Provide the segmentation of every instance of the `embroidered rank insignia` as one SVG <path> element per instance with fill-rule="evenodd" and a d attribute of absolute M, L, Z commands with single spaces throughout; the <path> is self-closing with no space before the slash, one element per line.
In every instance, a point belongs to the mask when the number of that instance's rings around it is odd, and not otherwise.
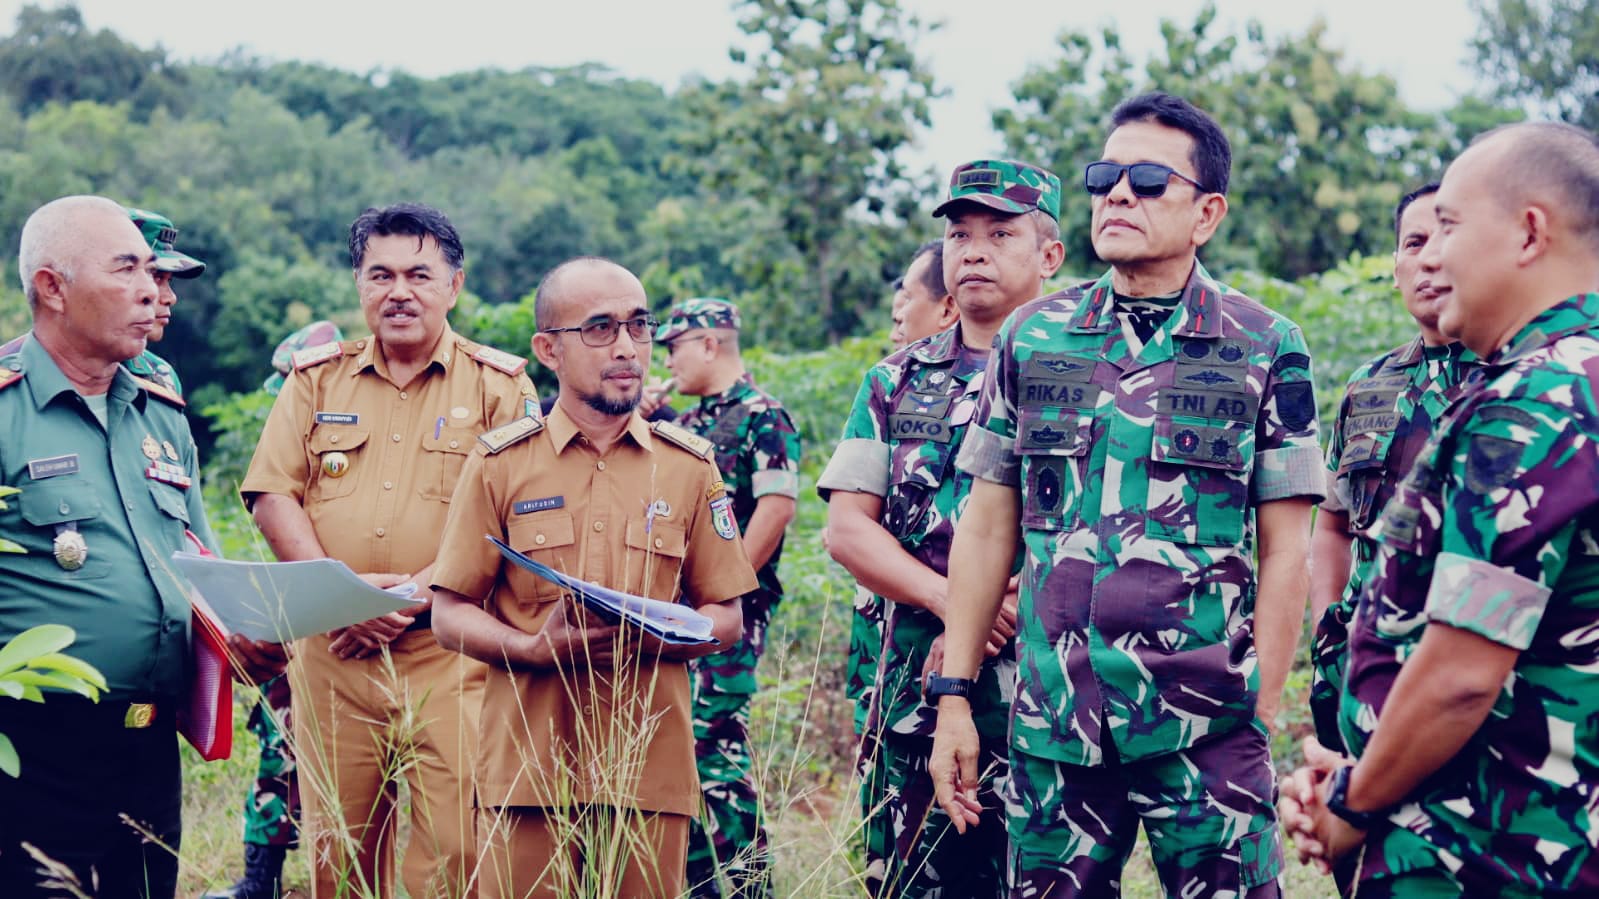
<path fill-rule="evenodd" d="M 527 364 L 527 359 L 487 346 L 482 346 L 471 356 L 474 360 L 507 374 L 513 376 L 524 372 Z"/>
<path fill-rule="evenodd" d="M 479 442 L 485 447 L 489 454 L 494 454 L 518 442 L 543 430 L 544 426 L 542 420 L 529 417 L 522 417 L 510 423 L 478 436 Z"/>
<path fill-rule="evenodd" d="M 155 381 L 142 378 L 135 376 L 133 379 L 137 385 L 148 393 L 161 399 L 181 409 L 187 405 L 181 396 L 167 387 Z"/>
<path fill-rule="evenodd" d="M 725 540 L 732 540 L 736 535 L 736 526 L 732 511 L 731 499 L 725 495 L 710 502 L 709 507 L 713 516 L 713 523 L 716 533 Z"/>
<path fill-rule="evenodd" d="M 711 459 L 715 448 L 712 442 L 672 423 L 659 421 L 651 424 L 652 432 L 672 443 L 704 459 Z"/>
<path fill-rule="evenodd" d="M 296 370 L 300 370 L 337 358 L 343 354 L 343 346 L 337 342 L 330 342 L 319 346 L 306 348 L 295 352 L 291 357 L 292 366 Z"/>

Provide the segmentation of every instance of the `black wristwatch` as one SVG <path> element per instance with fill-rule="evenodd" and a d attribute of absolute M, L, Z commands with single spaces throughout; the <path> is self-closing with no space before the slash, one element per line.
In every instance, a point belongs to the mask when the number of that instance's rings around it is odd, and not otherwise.
<path fill-rule="evenodd" d="M 951 695 L 969 698 L 974 685 L 975 681 L 969 678 L 950 678 L 935 674 L 929 676 L 927 685 L 924 692 L 925 699 L 930 704 L 936 704 L 936 700 L 942 696 Z"/>
<path fill-rule="evenodd" d="M 1330 782 L 1326 803 L 1329 810 L 1351 825 L 1363 831 L 1369 830 L 1386 816 L 1376 811 L 1363 812 L 1350 809 L 1346 804 L 1349 784 L 1354 766 L 1344 766 L 1335 771 Z"/>

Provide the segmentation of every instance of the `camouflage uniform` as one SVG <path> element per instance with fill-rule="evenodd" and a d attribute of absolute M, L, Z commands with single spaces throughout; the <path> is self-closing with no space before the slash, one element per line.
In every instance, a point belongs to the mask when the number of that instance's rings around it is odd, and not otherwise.
<path fill-rule="evenodd" d="M 1430 348 L 1419 338 L 1368 361 L 1351 375 L 1327 446 L 1328 495 L 1321 508 L 1348 516 L 1348 535 L 1352 541 L 1352 564 L 1345 590 L 1316 623 L 1312 653 L 1313 675 L 1310 702 L 1319 743 L 1341 753 L 1343 746 L 1337 723 L 1339 695 L 1343 681 L 1349 624 L 1359 592 L 1370 575 L 1376 547 L 1368 531 L 1396 489 L 1448 404 L 1458 395 L 1475 359 L 1460 343 Z"/>
<path fill-rule="evenodd" d="M 894 352 L 869 371 L 855 400 L 839 446 L 817 486 L 825 499 L 832 490 L 856 490 L 884 497 L 882 524 L 914 558 L 941 574 L 946 572 L 955 518 L 970 489 L 971 479 L 954 469 L 954 456 L 973 414 L 988 352 L 964 347 L 959 325 Z M 936 710 L 922 702 L 921 673 L 932 642 L 943 630 L 941 621 L 927 611 L 881 600 L 888 612 L 859 761 L 868 863 L 868 885 L 873 895 L 994 895 L 1003 881 L 1004 828 L 990 816 L 973 834 L 956 836 L 943 810 L 932 802 L 932 785 L 927 770 Z M 1008 653 L 983 666 L 972 702 L 982 737 L 985 780 L 980 795 L 991 808 L 1006 772 L 1005 736 L 1015 654 Z"/>
<path fill-rule="evenodd" d="M 260 749 L 256 777 L 244 808 L 244 843 L 295 849 L 299 843 L 299 798 L 294 756 L 283 735 L 293 730 L 290 716 L 291 696 L 287 675 L 280 675 L 259 686 L 260 697 L 250 713 L 248 728 L 257 738 Z"/>
<path fill-rule="evenodd" d="M 1147 315 L 1149 302 L 1114 298 L 1110 276 L 1035 301 L 1014 313 L 1000 332 L 977 414 L 958 459 L 964 471 L 1020 490 L 1024 561 L 1018 622 L 1020 671 L 1011 721 L 1012 786 L 1008 805 L 1013 896 L 1113 895 L 1141 819 L 1168 896 L 1275 896 L 1281 861 L 1265 727 L 1254 717 L 1258 685 L 1252 628 L 1255 603 L 1255 505 L 1295 497 L 1321 498 L 1323 486 L 1308 355 L 1298 326 L 1212 280 L 1198 264 L 1184 289 L 1164 314 Z"/>
<path fill-rule="evenodd" d="M 777 574 L 782 542 L 757 573 L 759 589 L 743 597 L 744 640 L 725 652 L 693 660 L 695 754 L 706 812 L 691 824 L 686 879 L 695 897 L 723 896 L 718 870 L 731 881 L 732 895 L 748 897 L 768 895 L 770 857 L 747 731 L 750 701 L 757 687 L 756 669 L 765 645 L 767 624 L 783 592 Z M 740 534 L 746 530 L 760 498 L 769 495 L 798 497 L 799 435 L 786 409 L 746 376 L 724 392 L 700 398 L 698 404 L 680 415 L 676 423 L 710 440 L 715 446 L 715 461 L 722 474 Z M 739 328 L 737 309 L 725 301 L 689 300 L 676 307 L 658 331 L 656 341 L 665 343 L 684 332 L 700 328 Z"/>
<path fill-rule="evenodd" d="M 1451 407 L 1374 528 L 1379 549 L 1371 581 L 1358 596 L 1339 726 L 1353 755 L 1364 753 L 1394 681 L 1431 621 L 1472 633 L 1521 653 L 1489 716 L 1461 752 L 1426 780 L 1367 835 L 1358 896 L 1420 896 L 1430 888 L 1471 896 L 1599 896 L 1599 841 L 1593 822 L 1599 770 L 1599 641 L 1599 456 L 1599 293 L 1571 297 L 1532 319 L 1504 347 L 1484 360 L 1482 372 Z"/>

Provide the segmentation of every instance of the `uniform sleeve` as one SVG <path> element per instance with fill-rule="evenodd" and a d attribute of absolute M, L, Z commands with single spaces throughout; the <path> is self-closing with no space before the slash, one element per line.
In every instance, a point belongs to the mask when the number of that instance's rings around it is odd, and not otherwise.
<path fill-rule="evenodd" d="M 774 406 L 763 411 L 753 427 L 751 483 L 754 498 L 773 495 L 797 498 L 800 449 L 799 435 L 787 411 L 780 406 Z"/>
<path fill-rule="evenodd" d="M 275 401 L 269 414 L 245 477 L 239 489 L 248 506 L 255 494 L 269 493 L 287 496 L 302 504 L 310 475 L 310 464 L 306 444 L 307 424 L 314 410 L 313 379 L 302 371 L 293 371 Z"/>
<path fill-rule="evenodd" d="M 1018 368 L 1014 339 L 1017 317 L 1011 316 L 1002 328 L 988 362 L 973 418 L 974 425 L 965 434 L 957 459 L 957 466 L 975 477 L 1009 486 L 1020 485 L 1020 458 L 1014 451 L 1017 428 L 1016 393 Z"/>
<path fill-rule="evenodd" d="M 1449 454 L 1437 558 L 1426 604 L 1428 619 L 1469 631 L 1516 650 L 1528 649 L 1543 617 L 1552 590 L 1572 556 L 1584 551 L 1572 543 L 1578 521 L 1589 521 L 1599 503 L 1599 452 L 1588 429 L 1573 421 L 1570 410 L 1524 400 L 1487 399 L 1465 420 Z"/>
<path fill-rule="evenodd" d="M 488 458 L 481 446 L 474 448 L 464 465 L 452 499 L 432 572 L 432 586 L 446 589 L 470 598 L 481 604 L 487 600 L 497 579 L 502 558 L 498 550 L 484 537 L 491 534 L 504 539 L 503 519 L 496 510 L 496 498 L 488 471 Z"/>
<path fill-rule="evenodd" d="M 833 490 L 868 493 L 879 496 L 887 496 L 889 481 L 890 451 L 887 441 L 887 391 L 884 386 L 889 379 L 880 363 L 868 371 L 858 391 L 839 444 L 817 483 L 818 493 L 825 501 Z"/>
<path fill-rule="evenodd" d="M 1302 333 L 1297 326 L 1290 326 L 1278 346 L 1264 386 L 1262 408 L 1256 424 L 1255 460 L 1252 494 L 1256 503 L 1297 497 L 1308 497 L 1319 503 L 1326 495 L 1327 480 L 1319 440 L 1311 363 Z"/>
<path fill-rule="evenodd" d="M 722 536 L 715 526 L 712 502 L 725 502 L 725 496 L 715 499 L 703 499 L 695 503 L 688 531 L 688 539 L 682 571 L 682 600 L 693 607 L 722 602 L 754 591 L 759 585 L 736 527 L 729 525 L 730 538 Z M 721 480 L 713 463 L 705 462 L 699 467 L 700 488 L 695 495 L 702 498 L 720 494 L 711 488 Z"/>

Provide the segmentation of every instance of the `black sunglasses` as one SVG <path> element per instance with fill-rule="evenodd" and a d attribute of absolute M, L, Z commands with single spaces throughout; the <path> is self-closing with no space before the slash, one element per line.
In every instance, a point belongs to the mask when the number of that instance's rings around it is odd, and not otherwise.
<path fill-rule="evenodd" d="M 541 329 L 543 333 L 551 333 L 578 332 L 583 343 L 591 347 L 603 347 L 613 344 L 621 330 L 625 328 L 631 340 L 636 343 L 649 343 L 653 341 L 657 320 L 648 316 L 644 316 L 622 321 L 610 318 L 596 318 L 579 326 L 571 327 Z"/>
<path fill-rule="evenodd" d="M 1130 186 L 1136 196 L 1143 198 L 1158 198 L 1164 194 L 1173 176 L 1191 184 L 1200 192 L 1210 192 L 1197 181 L 1163 164 L 1144 162 L 1127 165 L 1106 161 L 1096 161 L 1085 168 L 1084 187 L 1091 195 L 1106 195 L 1119 183 L 1124 173 L 1128 176 Z"/>

